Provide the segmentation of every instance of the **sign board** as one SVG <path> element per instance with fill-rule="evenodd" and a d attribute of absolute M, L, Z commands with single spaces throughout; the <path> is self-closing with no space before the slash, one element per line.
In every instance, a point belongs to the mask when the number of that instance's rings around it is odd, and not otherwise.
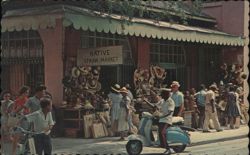
<path fill-rule="evenodd" d="M 122 46 L 109 46 L 105 47 L 95 48 L 83 49 L 79 49 L 77 52 L 77 66 L 96 66 L 109 65 L 113 65 L 122 64 L 122 59 L 123 61 L 122 54 Z"/>

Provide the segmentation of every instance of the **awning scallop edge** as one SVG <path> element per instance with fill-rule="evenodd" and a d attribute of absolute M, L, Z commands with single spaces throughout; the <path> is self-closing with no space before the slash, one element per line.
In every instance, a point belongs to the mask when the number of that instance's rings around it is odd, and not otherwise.
<path fill-rule="evenodd" d="M 238 36 L 234 36 L 227 34 L 223 32 L 200 28 L 175 24 L 171 24 L 166 22 L 160 22 L 160 24 L 153 23 L 152 21 L 144 19 L 133 19 L 133 21 L 128 24 L 126 22 L 122 24 L 120 18 L 117 16 L 112 16 L 108 18 L 107 16 L 103 17 L 96 15 L 90 15 L 73 13 L 65 12 L 63 16 L 53 15 L 45 15 L 25 16 L 19 17 L 21 16 L 2 18 L 1 23 L 2 28 L 0 32 L 11 31 L 31 30 L 44 29 L 50 27 L 55 27 L 57 18 L 63 18 L 63 24 L 65 27 L 72 26 L 76 29 L 95 31 L 108 33 L 109 32 L 113 34 L 115 33 L 123 35 L 138 36 L 150 38 L 164 39 L 180 41 L 188 42 L 192 42 L 212 44 L 220 45 L 237 46 L 242 46 L 246 45 L 246 40 Z"/>
<path fill-rule="evenodd" d="M 239 46 L 245 46 L 245 39 L 238 36 L 234 36 L 218 31 L 210 30 L 199 28 L 200 32 L 194 30 L 194 28 L 192 27 L 184 26 L 187 30 L 183 27 L 182 30 L 177 30 L 170 27 L 157 26 L 148 24 L 146 24 L 134 21 L 129 24 L 125 23 L 122 24 L 120 20 L 114 19 L 109 19 L 101 17 L 95 16 L 83 15 L 66 13 L 64 20 L 65 22 L 64 26 L 74 25 L 72 26 L 76 29 L 80 29 L 100 32 L 102 31 L 107 32 L 120 34 L 124 35 L 137 36 L 152 38 L 164 39 L 191 42 L 203 43 L 220 45 Z"/>
<path fill-rule="evenodd" d="M 44 29 L 50 27 L 55 27 L 56 23 L 56 16 L 46 15 L 38 15 L 34 16 L 23 16 L 20 18 L 19 16 L 13 17 L 2 18 L 1 23 L 1 28 L 2 26 L 1 32 L 10 31 L 10 32 L 14 31 L 31 30 Z"/>

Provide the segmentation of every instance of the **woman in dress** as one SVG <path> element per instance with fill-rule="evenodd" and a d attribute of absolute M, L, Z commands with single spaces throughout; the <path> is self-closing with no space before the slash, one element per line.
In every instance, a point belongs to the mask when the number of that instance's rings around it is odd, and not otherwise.
<path fill-rule="evenodd" d="M 121 93 L 123 97 L 122 96 L 122 101 L 120 103 L 120 110 L 118 126 L 118 132 L 120 132 L 120 136 L 121 136 L 120 140 L 125 140 L 125 138 L 124 138 L 126 134 L 127 131 L 128 133 L 129 127 L 128 121 L 129 119 L 129 112 L 131 101 L 131 100 L 128 96 L 128 89 L 127 91 L 126 87 L 124 87 L 120 90 L 120 94 Z"/>
<path fill-rule="evenodd" d="M 230 128 L 233 129 L 235 128 L 236 118 L 239 117 L 240 117 L 241 113 L 239 107 L 239 96 L 235 91 L 235 87 L 233 86 L 232 85 L 229 89 L 229 91 L 227 95 L 227 103 L 226 112 L 229 119 L 230 124 Z"/>
<path fill-rule="evenodd" d="M 111 104 L 111 126 L 112 130 L 115 134 L 117 133 L 118 123 L 119 116 L 120 112 L 120 103 L 122 99 L 122 96 L 119 91 L 120 87 L 118 84 L 115 84 L 115 85 L 111 87 L 111 91 L 108 95 L 109 100 L 110 98 Z"/>
<path fill-rule="evenodd" d="M 1 136 L 2 140 L 1 141 L 2 153 L 5 154 L 9 154 L 10 150 L 8 148 L 8 144 L 10 141 L 10 137 L 8 123 L 8 119 L 11 108 L 13 104 L 13 101 L 11 99 L 11 93 L 8 91 L 4 91 L 2 95 L 3 95 L 3 100 L 1 100 Z"/>
<path fill-rule="evenodd" d="M 2 128 L 1 128 L 2 130 L 0 131 L 5 131 L 7 127 L 8 117 L 8 116 L 10 112 L 12 104 L 13 106 L 13 101 L 11 99 L 11 93 L 9 91 L 5 91 L 4 93 L 3 91 L 3 100 L 1 102 L 1 122 Z"/>

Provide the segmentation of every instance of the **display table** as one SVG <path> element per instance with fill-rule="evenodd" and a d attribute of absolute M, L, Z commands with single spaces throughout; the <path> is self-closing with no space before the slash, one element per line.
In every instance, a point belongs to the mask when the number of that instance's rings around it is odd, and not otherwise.
<path fill-rule="evenodd" d="M 59 134 L 66 137 L 77 138 L 97 138 L 112 135 L 111 131 L 108 131 L 112 129 L 108 129 L 111 124 L 110 119 L 109 109 L 85 109 L 84 107 L 76 108 L 72 107 L 68 107 L 64 106 L 66 107 L 59 107 L 58 114 L 58 118 L 59 133 L 61 130 L 62 134 Z"/>
<path fill-rule="evenodd" d="M 64 136 L 69 137 L 74 137 L 74 138 L 78 137 L 82 137 L 83 133 L 83 116 L 86 111 L 85 109 L 81 108 L 77 109 L 73 108 L 60 108 L 62 121 L 62 127 L 64 132 Z"/>

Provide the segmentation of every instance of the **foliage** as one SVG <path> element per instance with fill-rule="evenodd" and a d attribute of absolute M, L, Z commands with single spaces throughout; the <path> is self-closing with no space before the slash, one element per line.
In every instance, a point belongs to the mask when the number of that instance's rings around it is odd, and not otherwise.
<path fill-rule="evenodd" d="M 156 1 L 150 0 L 146 1 L 138 0 L 98 0 L 94 1 L 85 1 L 86 3 L 87 8 L 97 10 L 103 13 L 105 12 L 109 14 L 115 13 L 119 13 L 121 16 L 122 22 L 124 25 L 125 21 L 128 25 L 133 17 L 141 17 L 153 19 L 156 21 L 160 21 L 160 20 L 172 22 L 180 22 L 184 24 L 188 23 L 187 22 L 187 16 L 188 12 L 186 8 L 184 6 L 184 1 L 180 0 L 174 1 Z M 194 0 L 193 3 L 192 9 L 196 11 L 197 12 L 201 12 L 201 8 L 202 2 L 201 0 Z M 128 17 L 128 20 L 125 19 L 125 17 Z"/>

